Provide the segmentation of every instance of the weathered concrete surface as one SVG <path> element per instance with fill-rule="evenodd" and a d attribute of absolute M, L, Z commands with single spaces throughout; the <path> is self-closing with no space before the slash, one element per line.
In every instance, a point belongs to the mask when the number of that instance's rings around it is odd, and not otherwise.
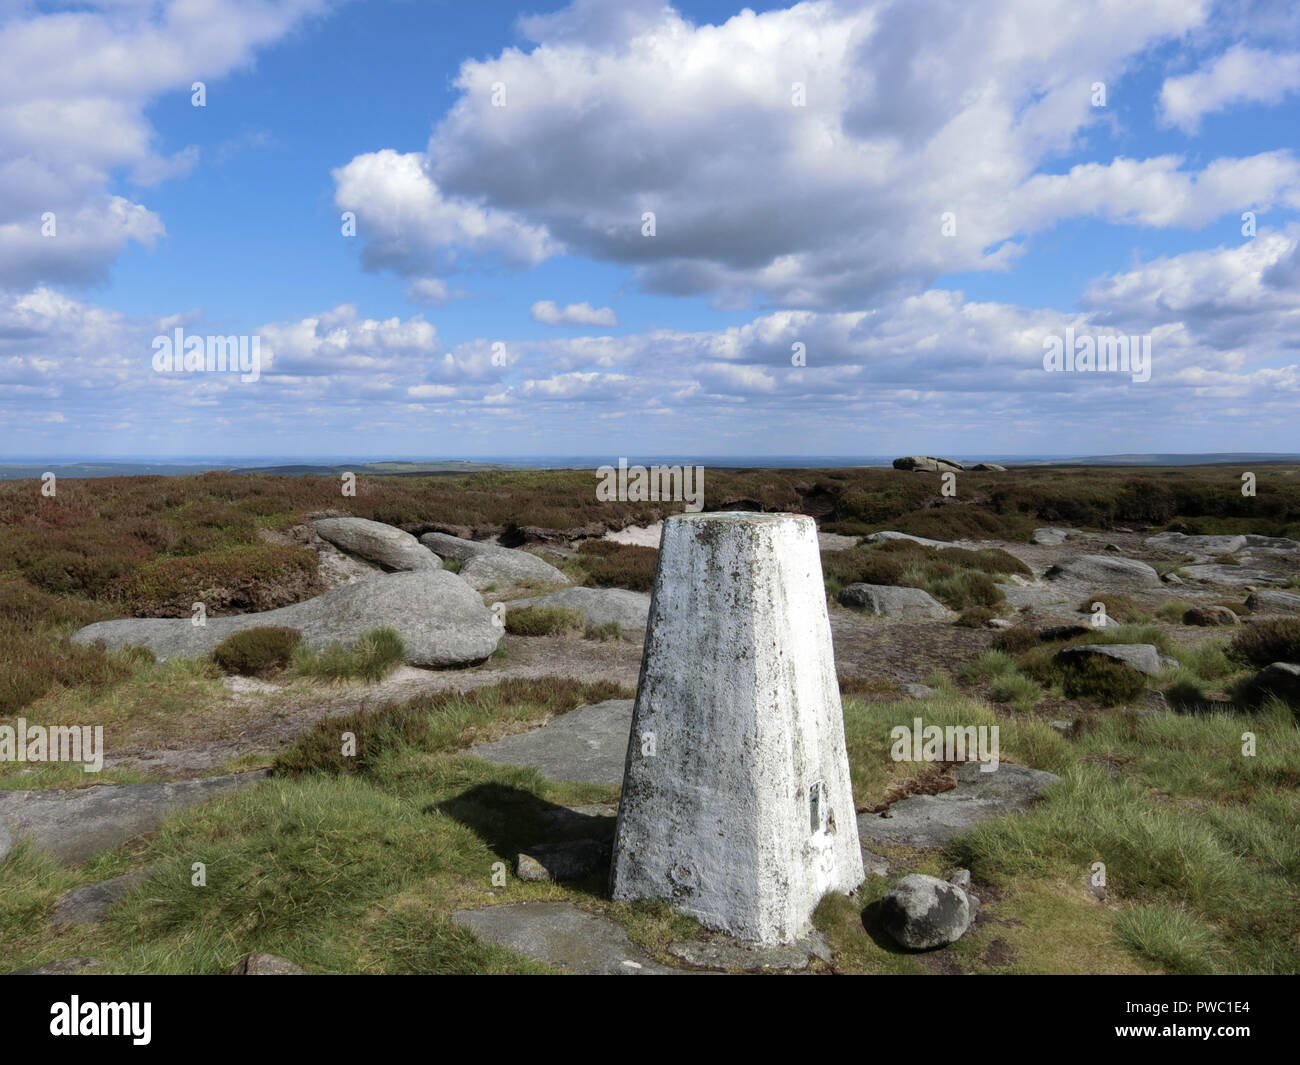
<path fill-rule="evenodd" d="M 577 586 L 543 595 L 508 601 L 506 605 L 507 611 L 531 606 L 544 607 L 560 607 L 577 610 L 582 613 L 588 625 L 597 626 L 615 622 L 625 631 L 639 631 L 646 627 L 651 597 L 645 593 L 615 588 L 594 588 Z"/>
<path fill-rule="evenodd" d="M 357 517 L 335 517 L 314 520 L 313 527 L 319 536 L 342 550 L 395 571 L 430 570 L 443 568 L 441 559 L 409 533 L 387 524 Z"/>
<path fill-rule="evenodd" d="M 473 931 L 480 939 L 497 944 L 523 955 L 573 973 L 603 975 L 676 975 L 679 971 L 653 961 L 629 940 L 622 926 L 608 919 L 589 914 L 566 902 L 528 902 L 453 912 L 451 922 Z"/>
<path fill-rule="evenodd" d="M 665 522 L 627 759 L 611 875 L 611 894 L 615 899 L 664 898 L 708 927 L 766 945 L 793 941 L 809 932 L 811 912 L 828 891 L 851 891 L 864 880 L 815 524 L 808 516 L 735 512 L 673 516 Z"/>
<path fill-rule="evenodd" d="M 169 813 L 255 786 L 268 776 L 267 770 L 158 784 L 108 785 L 65 791 L 0 791 L 0 823 L 6 827 L 13 842 L 24 836 L 51 852 L 62 865 L 75 865 L 103 851 L 114 849 L 133 837 L 152 831 Z M 0 860 L 7 854 L 8 847 L 0 850 Z"/>
<path fill-rule="evenodd" d="M 542 728 L 470 748 L 467 752 L 495 763 L 534 767 L 548 779 L 614 785 L 622 783 L 633 710 L 633 700 L 607 700 L 559 715 Z"/>
<path fill-rule="evenodd" d="M 1053 774 L 1003 762 L 995 772 L 982 773 L 977 763 L 966 763 L 956 770 L 957 788 L 937 795 L 914 795 L 891 805 L 884 815 L 867 812 L 857 816 L 858 831 L 866 839 L 915 847 L 938 847 L 946 845 L 956 835 L 980 823 L 1011 813 L 1027 810 L 1046 788 L 1061 779 Z"/>
<path fill-rule="evenodd" d="M 384 625 L 396 629 L 403 639 L 406 663 L 416 666 L 444 667 L 465 665 L 485 659 L 495 650 L 502 632 L 479 596 L 454 573 L 435 569 L 377 575 L 372 579 L 343 586 L 304 602 L 266 612 L 207 618 L 205 626 L 194 626 L 189 618 L 114 620 L 94 623 L 77 631 L 71 642 L 84 645 L 102 640 L 110 650 L 129 645 L 146 646 L 160 659 L 206 656 L 230 634 L 258 626 L 285 626 L 299 630 L 307 647 L 320 651 L 332 644 L 353 642 L 367 631 Z"/>
<path fill-rule="evenodd" d="M 694 940 L 671 943 L 666 949 L 668 953 L 695 967 L 710 970 L 736 970 L 748 972 L 805 970 L 814 956 L 829 963 L 832 959 L 831 951 L 819 932 L 814 931 L 808 937 L 786 945 L 765 946 L 728 937 L 706 940 Z"/>

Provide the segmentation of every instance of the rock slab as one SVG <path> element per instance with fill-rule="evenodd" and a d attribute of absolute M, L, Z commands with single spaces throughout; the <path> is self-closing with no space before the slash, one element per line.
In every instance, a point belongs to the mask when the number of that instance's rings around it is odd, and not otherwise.
<path fill-rule="evenodd" d="M 51 921 L 56 924 L 81 925 L 92 925 L 100 923 L 106 915 L 109 908 L 150 876 L 148 869 L 139 869 L 111 879 L 83 886 L 66 893 L 57 904 Z"/>
<path fill-rule="evenodd" d="M 381 575 L 341 587 L 307 601 L 269 611 L 225 617 L 209 617 L 203 626 L 194 626 L 189 619 L 127 619 L 99 622 L 86 626 L 71 636 L 74 644 L 90 644 L 101 640 L 110 651 L 132 644 L 149 648 L 159 659 L 206 656 L 230 634 L 259 626 L 286 626 L 300 631 L 307 647 L 320 651 L 335 643 L 350 643 L 377 626 L 391 626 L 402 636 L 408 665 L 440 667 L 468 665 L 491 656 L 502 634 L 478 595 L 452 572 L 437 569 Z"/>
<path fill-rule="evenodd" d="M 526 902 L 453 912 L 451 919 L 453 923 L 471 930 L 482 940 L 496 944 L 533 959 L 572 973 L 598 975 L 676 975 L 679 971 L 653 961 L 629 940 L 624 929 L 614 921 L 587 913 L 566 902 Z"/>
<path fill-rule="evenodd" d="M 494 763 L 533 767 L 549 779 L 619 786 L 622 782 L 633 713 L 633 700 L 607 700 L 600 703 L 578 708 L 554 718 L 542 728 L 470 748 L 467 752 Z"/>
<path fill-rule="evenodd" d="M 1160 581 L 1157 571 L 1148 564 L 1132 559 L 1102 555 L 1081 555 L 1050 567 L 1045 576 L 1051 580 L 1068 579 L 1099 584 L 1115 584 L 1158 585 Z"/>
<path fill-rule="evenodd" d="M 914 847 L 943 847 L 960 833 L 988 820 L 1029 809 L 1046 788 L 1061 779 L 1054 774 L 1002 762 L 995 772 L 983 773 L 977 763 L 965 763 L 956 770 L 957 787 L 937 795 L 914 795 L 891 805 L 884 815 L 867 812 L 857 815 L 858 831 L 863 838 L 889 844 L 901 844 Z"/>
<path fill-rule="evenodd" d="M 945 607 L 922 589 L 908 587 L 855 583 L 847 586 L 840 592 L 839 601 L 843 605 L 880 616 L 914 620 L 948 620 L 955 616 L 954 612 Z"/>
<path fill-rule="evenodd" d="M 25 835 L 52 854 L 63 865 L 75 865 L 103 851 L 112 850 L 128 840 L 155 829 L 168 814 L 224 795 L 242 791 L 261 783 L 269 774 L 266 769 L 252 772 L 155 784 L 107 785 L 63 791 L 0 791 L 0 819 L 14 842 Z M 1 860 L 8 851 L 0 851 Z"/>

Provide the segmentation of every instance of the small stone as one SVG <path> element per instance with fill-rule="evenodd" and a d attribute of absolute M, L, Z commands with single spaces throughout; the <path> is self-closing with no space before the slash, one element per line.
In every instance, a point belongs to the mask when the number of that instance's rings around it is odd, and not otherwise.
<path fill-rule="evenodd" d="M 580 879 L 608 867 L 610 855 L 610 842 L 606 840 L 581 839 L 551 844 L 539 844 L 519 853 L 516 864 L 516 875 L 523 880 L 535 882 L 558 881 Z"/>
<path fill-rule="evenodd" d="M 265 953 L 251 953 L 243 958 L 229 971 L 229 975 L 306 975 L 305 970 L 282 957 Z"/>
<path fill-rule="evenodd" d="M 969 870 L 964 868 L 957 868 L 948 871 L 944 877 L 947 882 L 963 889 L 969 888 L 971 881 L 971 874 Z"/>
<path fill-rule="evenodd" d="M 934 695 L 934 689 L 926 685 L 917 683 L 904 683 L 900 687 L 903 694 L 911 698 L 927 698 Z"/>

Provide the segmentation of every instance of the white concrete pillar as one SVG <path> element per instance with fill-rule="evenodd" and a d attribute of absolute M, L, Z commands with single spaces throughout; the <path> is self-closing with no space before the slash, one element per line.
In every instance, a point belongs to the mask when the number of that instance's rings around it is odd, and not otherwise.
<path fill-rule="evenodd" d="M 864 879 L 815 522 L 807 516 L 740 512 L 671 516 L 664 525 L 618 817 L 610 891 L 614 899 L 663 898 L 707 927 L 764 944 L 791 942 L 809 931 L 811 913 L 826 892 L 850 892 Z"/>

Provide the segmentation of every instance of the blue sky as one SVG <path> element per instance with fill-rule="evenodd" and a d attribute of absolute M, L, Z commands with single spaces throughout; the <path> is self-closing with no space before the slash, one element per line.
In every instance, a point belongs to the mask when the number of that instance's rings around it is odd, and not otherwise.
<path fill-rule="evenodd" d="M 1300 393 L 1300 15 L 1270 3 L 1151 0 L 1141 6 L 1037 0 L 818 2 L 791 7 L 591 0 L 540 8 L 397 0 L 227 0 L 38 4 L 0 1 L 0 454 L 34 461 L 115 457 L 224 460 L 575 455 L 1086 454 L 1130 451 L 1300 451 L 1293 419 Z M 262 357 L 256 381 L 218 373 L 157 373 L 153 341 L 180 326 L 189 336 L 257 336 Z M 1044 342 L 1069 328 L 1077 335 L 1151 337 L 1151 375 L 1045 371 Z M 205 83 L 206 107 L 191 106 L 192 82 Z M 343 211 L 356 213 L 356 236 L 341 234 Z"/>

